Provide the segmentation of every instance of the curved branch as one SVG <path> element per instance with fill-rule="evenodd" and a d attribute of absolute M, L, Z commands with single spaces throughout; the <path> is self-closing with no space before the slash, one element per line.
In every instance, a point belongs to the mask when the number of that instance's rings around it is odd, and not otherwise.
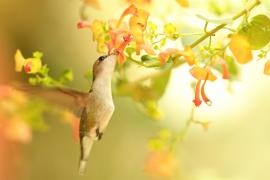
<path fill-rule="evenodd" d="M 214 35 L 215 33 L 221 29 L 222 29 L 228 24 L 224 23 L 219 25 L 218 26 L 207 33 L 201 37 L 189 46 L 192 48 L 196 47 L 199 44 L 209 37 Z M 234 16 L 233 15 L 232 20 L 235 20 L 246 14 L 261 3 L 261 0 L 254 0 L 252 3 L 243 10 L 238 13 Z"/>

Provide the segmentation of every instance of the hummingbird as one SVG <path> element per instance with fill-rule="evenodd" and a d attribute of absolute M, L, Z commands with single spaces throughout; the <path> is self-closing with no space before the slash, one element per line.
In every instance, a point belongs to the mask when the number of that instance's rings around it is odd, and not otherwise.
<path fill-rule="evenodd" d="M 94 141 L 96 139 L 101 140 L 103 133 L 109 122 L 111 118 L 115 108 L 113 101 L 111 85 L 112 77 L 117 59 L 115 55 L 110 55 L 108 56 L 102 56 L 94 63 L 93 70 L 93 79 L 92 86 L 89 92 L 88 98 L 88 102 L 84 108 L 81 115 L 80 126 L 80 141 L 81 153 L 79 165 L 79 173 L 83 174 L 85 170 L 87 160 Z"/>
<path fill-rule="evenodd" d="M 80 117 L 79 135 L 80 139 L 80 151 L 79 170 L 79 174 L 83 175 L 85 171 L 87 161 L 92 147 L 95 140 L 100 140 L 113 114 L 115 108 L 112 96 L 111 82 L 117 59 L 117 56 L 113 54 L 110 55 L 105 55 L 98 58 L 95 62 L 93 66 L 93 77 L 91 89 L 88 93 L 66 88 L 57 87 L 55 88 L 49 88 L 34 86 L 21 86 L 15 89 L 24 91 L 31 95 L 37 96 L 62 106 L 66 107 L 74 112 L 78 116 Z"/>

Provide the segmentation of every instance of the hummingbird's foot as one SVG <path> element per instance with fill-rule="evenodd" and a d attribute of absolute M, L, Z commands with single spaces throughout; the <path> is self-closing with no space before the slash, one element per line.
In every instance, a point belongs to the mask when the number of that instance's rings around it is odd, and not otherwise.
<path fill-rule="evenodd" d="M 101 139 L 103 135 L 102 131 L 101 133 L 98 127 L 96 130 L 96 135 L 98 139 L 98 140 L 102 140 Z"/>

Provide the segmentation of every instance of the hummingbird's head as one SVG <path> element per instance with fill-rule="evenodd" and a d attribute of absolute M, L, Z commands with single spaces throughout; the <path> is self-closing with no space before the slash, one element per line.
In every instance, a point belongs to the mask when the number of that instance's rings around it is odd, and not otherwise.
<path fill-rule="evenodd" d="M 93 74 L 95 78 L 104 76 L 109 77 L 111 77 L 115 67 L 116 61 L 116 55 L 104 55 L 99 57 L 94 64 L 93 69 Z"/>

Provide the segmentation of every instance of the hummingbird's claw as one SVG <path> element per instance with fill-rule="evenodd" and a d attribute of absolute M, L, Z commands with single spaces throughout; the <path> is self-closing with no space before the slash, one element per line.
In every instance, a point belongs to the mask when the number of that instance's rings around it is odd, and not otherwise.
<path fill-rule="evenodd" d="M 96 135 L 98 139 L 98 140 L 102 140 L 101 139 L 103 135 L 102 131 L 101 133 L 98 127 L 96 130 Z"/>

